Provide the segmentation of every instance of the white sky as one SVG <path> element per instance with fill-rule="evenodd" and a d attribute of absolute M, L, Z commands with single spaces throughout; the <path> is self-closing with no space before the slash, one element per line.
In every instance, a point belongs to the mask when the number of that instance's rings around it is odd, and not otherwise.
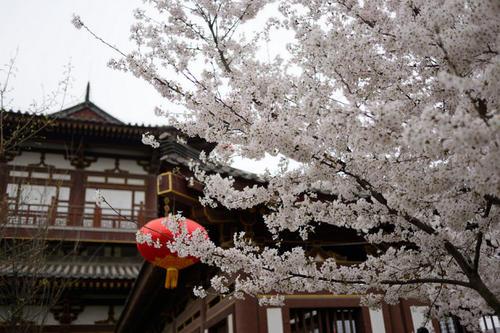
<path fill-rule="evenodd" d="M 40 100 L 44 94 L 55 90 L 59 81 L 63 78 L 64 65 L 71 63 L 72 68 L 73 85 L 68 92 L 66 105 L 70 106 L 83 101 L 86 83 L 91 82 L 91 100 L 106 111 L 125 122 L 155 124 L 160 124 L 162 120 L 155 116 L 153 110 L 154 106 L 162 103 L 162 100 L 152 87 L 128 73 L 123 73 L 107 68 L 106 63 L 114 55 L 111 50 L 94 39 L 85 31 L 75 29 L 71 23 L 72 14 L 76 13 L 98 33 L 121 48 L 128 49 L 131 45 L 128 39 L 130 25 L 133 21 L 132 10 L 142 4 L 142 0 L 52 0 L 48 1 L 24 0 L 0 0 L 0 65 L 6 64 L 12 56 L 18 53 L 16 63 L 18 69 L 16 77 L 11 86 L 14 90 L 10 94 L 13 109 L 26 109 L 33 99 Z"/>
<path fill-rule="evenodd" d="M 10 85 L 12 89 L 9 95 L 12 101 L 9 105 L 16 110 L 26 110 L 33 100 L 40 101 L 44 95 L 55 90 L 62 79 L 65 65 L 71 62 L 73 82 L 67 94 L 65 104 L 66 108 L 83 101 L 87 82 L 91 84 L 90 100 L 112 115 L 128 123 L 151 124 L 165 124 L 163 119 L 154 115 L 153 109 L 164 102 L 157 92 L 148 84 L 129 73 L 125 73 L 110 69 L 106 65 L 110 58 L 115 56 L 112 50 L 96 40 L 85 31 L 75 29 L 71 23 L 73 13 L 80 15 L 83 21 L 104 39 L 124 50 L 130 49 L 129 28 L 133 21 L 133 10 L 142 5 L 142 0 L 52 0 L 48 1 L 32 0 L 0 0 L 0 66 L 7 64 L 11 58 L 17 54 L 16 62 L 17 72 Z M 266 159 L 257 163 L 238 159 L 233 166 L 250 171 L 260 172 L 276 163 L 276 159 Z M 4 77 L 1 72 L 0 78 Z"/>

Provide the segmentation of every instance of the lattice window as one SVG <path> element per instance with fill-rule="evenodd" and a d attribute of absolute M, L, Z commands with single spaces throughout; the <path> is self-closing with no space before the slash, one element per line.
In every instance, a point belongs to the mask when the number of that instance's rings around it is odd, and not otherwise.
<path fill-rule="evenodd" d="M 439 321 L 441 333 L 467 333 L 468 331 L 464 328 L 462 326 L 457 318 L 452 317 L 448 317 Z M 498 316 L 484 316 L 480 321 L 481 331 L 487 333 L 500 333 L 500 322 Z"/>
<path fill-rule="evenodd" d="M 500 333 L 500 321 L 498 316 L 484 316 L 481 321 L 480 324 L 482 331 L 489 333 Z"/>
<path fill-rule="evenodd" d="M 301 333 L 305 332 L 310 333 L 361 333 L 360 316 L 360 308 L 290 308 L 290 325 L 292 333 Z"/>
<path fill-rule="evenodd" d="M 442 333 L 460 333 L 464 331 L 462 329 L 458 321 L 454 318 L 449 317 L 444 319 L 440 320 L 439 325 L 440 323 L 440 329 Z"/>

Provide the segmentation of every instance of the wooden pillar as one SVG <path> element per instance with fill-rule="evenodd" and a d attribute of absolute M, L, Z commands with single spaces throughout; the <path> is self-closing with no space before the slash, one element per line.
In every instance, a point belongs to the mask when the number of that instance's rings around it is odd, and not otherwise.
<path fill-rule="evenodd" d="M 85 198 L 85 189 L 84 185 L 85 177 L 83 169 L 79 168 L 71 172 L 71 187 L 69 200 L 70 210 L 70 217 L 67 225 L 78 226 L 83 226 L 83 222 L 82 220 L 84 208 Z"/>
<path fill-rule="evenodd" d="M 200 300 L 200 323 L 201 321 L 200 328 L 200 332 L 203 333 L 207 325 L 206 326 L 206 321 L 207 305 L 206 298 L 204 298 Z"/>
<path fill-rule="evenodd" d="M 384 319 L 389 319 L 385 321 L 385 325 L 387 333 L 391 333 L 410 332 L 411 328 L 411 318 L 409 323 L 407 323 L 405 312 L 403 306 L 404 305 L 400 303 L 396 305 L 383 305 Z"/>
<path fill-rule="evenodd" d="M 146 180 L 145 203 L 145 208 L 146 212 L 145 216 L 145 220 L 148 221 L 154 218 L 158 217 L 157 206 L 157 193 L 156 174 L 149 173 Z"/>
<path fill-rule="evenodd" d="M 159 150 L 153 149 L 150 153 L 151 159 L 141 164 L 141 161 L 137 162 L 144 167 L 143 168 L 147 173 L 145 195 L 145 213 L 146 221 L 153 219 L 158 217 L 158 204 L 157 181 L 157 176 L 159 172 L 160 168 L 160 159 Z"/>
<path fill-rule="evenodd" d="M 410 306 L 413 303 L 406 300 L 401 300 L 399 304 L 399 305 L 401 309 L 402 316 L 406 330 L 412 332 L 416 331 L 417 327 L 414 327 L 412 317 Z"/>
<path fill-rule="evenodd" d="M 381 309 L 383 317 L 386 333 L 395 333 L 392 328 L 393 326 L 391 320 L 390 306 L 385 303 L 383 303 Z"/>
<path fill-rule="evenodd" d="M 235 325 L 235 331 L 238 333 L 250 333 L 259 332 L 258 309 L 259 307 L 255 298 L 246 297 L 245 300 L 237 300 L 235 303 L 234 313 Z"/>
<path fill-rule="evenodd" d="M 55 223 L 57 216 L 57 207 L 58 205 L 56 197 L 52 197 L 51 200 L 50 206 L 48 212 L 48 225 L 55 225 Z"/>
<path fill-rule="evenodd" d="M 267 315 L 266 310 L 267 308 L 263 306 L 258 306 L 257 313 L 258 311 L 258 325 L 259 327 L 257 332 L 262 333 L 268 333 L 267 326 Z M 284 311 L 286 315 L 290 309 L 287 307 L 283 307 L 281 311 Z M 289 322 L 289 317 L 288 319 L 288 325 L 284 326 L 286 328 L 285 329 L 290 327 Z"/>
<path fill-rule="evenodd" d="M 8 181 L 9 172 L 7 168 L 7 162 L 0 160 L 0 223 L 8 222 L 8 210 L 9 206 L 7 193 L 6 192 Z"/>
<path fill-rule="evenodd" d="M 93 225 L 94 228 L 99 228 L 101 227 L 102 209 L 96 203 L 94 206 Z"/>
<path fill-rule="evenodd" d="M 360 319 L 360 324 L 362 327 L 362 332 L 369 332 L 376 333 L 378 332 L 374 332 L 372 327 L 371 324 L 369 308 L 365 307 L 361 307 L 360 312 L 361 312 Z"/>
<path fill-rule="evenodd" d="M 9 174 L 8 167 L 6 162 L 0 160 L 0 198 L 2 198 L 3 199 L 6 192 L 8 182 L 8 178 Z"/>

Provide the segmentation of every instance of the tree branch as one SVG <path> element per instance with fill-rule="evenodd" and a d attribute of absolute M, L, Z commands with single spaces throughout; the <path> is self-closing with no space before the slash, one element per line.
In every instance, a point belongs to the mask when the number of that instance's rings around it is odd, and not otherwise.
<path fill-rule="evenodd" d="M 478 231 L 477 238 L 475 249 L 475 254 L 473 264 L 473 268 L 476 273 L 478 273 L 479 263 L 480 259 L 480 255 L 481 247 L 483 239 L 483 233 Z"/>

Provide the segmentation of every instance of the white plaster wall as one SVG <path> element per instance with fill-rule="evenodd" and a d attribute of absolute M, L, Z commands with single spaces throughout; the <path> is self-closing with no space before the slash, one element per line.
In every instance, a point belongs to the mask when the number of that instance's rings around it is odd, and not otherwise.
<path fill-rule="evenodd" d="M 137 174 L 144 175 L 148 173 L 141 167 L 143 166 L 138 165 L 136 161 L 134 160 L 120 159 L 120 169 L 128 171 L 132 174 Z"/>
<path fill-rule="evenodd" d="M 51 199 L 56 196 L 57 191 L 57 187 L 53 186 L 45 186 L 37 185 L 21 184 L 21 190 L 19 198 L 21 203 L 25 204 L 48 205 L 51 203 Z M 67 194 L 64 190 L 62 194 Z M 68 195 L 69 198 L 69 192 Z"/>
<path fill-rule="evenodd" d="M 115 158 L 99 157 L 97 161 L 92 163 L 86 170 L 91 171 L 102 171 L 115 168 Z M 132 174 L 138 174 L 142 175 L 147 174 L 140 165 L 139 166 L 135 160 L 123 159 L 119 159 L 119 166 L 120 170 L 127 171 Z"/>
<path fill-rule="evenodd" d="M 267 308 L 266 312 L 267 314 L 267 321 L 268 333 L 284 333 L 283 324 L 282 312 L 281 308 Z"/>
<path fill-rule="evenodd" d="M 70 188 L 68 187 L 59 187 L 59 200 L 69 200 L 70 190 Z"/>
<path fill-rule="evenodd" d="M 115 177 L 108 177 L 108 183 L 113 184 L 125 184 L 125 178 Z"/>
<path fill-rule="evenodd" d="M 18 186 L 19 185 L 10 183 L 7 185 L 6 192 L 8 194 L 8 198 L 9 197 L 15 198 L 17 195 Z"/>
<path fill-rule="evenodd" d="M 414 328 L 414 332 L 416 332 L 416 330 L 422 326 L 425 320 L 425 313 L 427 312 L 428 308 L 425 306 L 411 306 L 410 309 L 412 320 L 412 321 Z M 433 330 L 432 323 L 430 319 L 425 326 L 428 330 L 432 332 Z"/>
<path fill-rule="evenodd" d="M 60 154 L 56 154 L 49 153 L 45 154 L 45 163 L 48 165 L 52 165 L 56 167 L 56 168 L 65 169 L 74 169 L 69 160 L 65 159 L 64 155 Z"/>
<path fill-rule="evenodd" d="M 28 171 L 12 170 L 9 173 L 10 176 L 15 177 L 21 178 L 30 176 Z"/>
<path fill-rule="evenodd" d="M 89 182 L 104 183 L 106 182 L 106 178 L 103 176 L 94 176 L 89 175 L 87 178 L 88 183 Z"/>
<path fill-rule="evenodd" d="M 29 164 L 35 164 L 40 162 L 40 158 L 41 154 L 36 152 L 27 152 L 23 151 L 25 152 L 21 152 L 21 155 L 15 157 L 12 161 L 8 162 L 8 164 L 13 165 L 22 166 L 26 166 Z"/>
<path fill-rule="evenodd" d="M 145 203 L 145 196 L 144 192 L 140 191 L 135 191 L 134 202 L 136 204 Z"/>
<path fill-rule="evenodd" d="M 85 306 L 84 311 L 79 314 L 77 319 L 71 323 L 74 325 L 83 325 L 94 324 L 95 321 L 108 319 L 109 306 Z M 115 319 L 119 318 L 118 317 L 115 312 Z"/>
<path fill-rule="evenodd" d="M 385 333 L 386 331 L 385 326 L 382 309 L 369 309 L 370 318 L 370 322 L 372 327 L 372 332 L 375 333 Z"/>
<path fill-rule="evenodd" d="M 128 178 L 127 183 L 130 185 L 145 185 L 145 181 L 144 179 Z"/>
<path fill-rule="evenodd" d="M 97 161 L 96 161 L 90 164 L 91 165 L 84 170 L 89 171 L 103 171 L 107 169 L 113 169 L 115 166 L 115 159 L 111 158 L 98 157 Z"/>
<path fill-rule="evenodd" d="M 132 209 L 132 191 L 121 190 L 105 189 L 100 189 L 101 194 L 103 195 L 106 200 L 113 208 L 118 209 Z M 85 200 L 88 202 L 95 202 L 96 188 L 87 188 L 86 191 Z M 103 208 L 108 208 L 108 205 L 103 205 Z"/>
<path fill-rule="evenodd" d="M 18 166 L 27 166 L 30 164 L 38 164 L 40 161 L 41 153 L 37 152 L 30 152 L 22 151 L 21 155 L 17 156 L 10 162 L 7 164 Z M 65 159 L 64 155 L 60 154 L 46 153 L 45 156 L 45 164 L 53 166 L 57 168 L 64 169 L 74 169 L 69 160 Z"/>

